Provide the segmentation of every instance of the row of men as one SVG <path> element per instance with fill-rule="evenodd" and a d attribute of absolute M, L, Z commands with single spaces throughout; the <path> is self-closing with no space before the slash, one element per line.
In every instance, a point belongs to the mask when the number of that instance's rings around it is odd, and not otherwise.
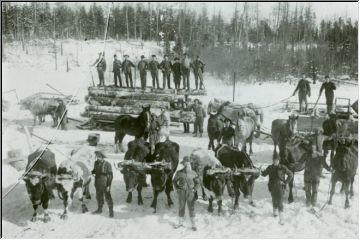
<path fill-rule="evenodd" d="M 159 82 L 159 68 L 162 72 L 163 78 L 163 89 L 167 87 L 171 90 L 171 72 L 173 75 L 173 79 L 176 89 L 180 89 L 181 77 L 183 78 L 183 89 L 190 90 L 190 73 L 192 68 L 195 79 L 195 85 L 196 89 L 204 89 L 203 73 L 205 64 L 200 60 L 200 56 L 196 56 L 196 60 L 192 61 L 191 60 L 185 52 L 183 59 L 181 60 L 176 56 L 173 63 L 169 58 L 168 55 L 164 55 L 164 59 L 160 64 L 158 61 L 156 55 L 152 55 L 152 60 L 148 61 L 146 60 L 144 55 L 142 55 L 140 60 L 137 65 L 140 74 L 141 88 L 145 90 L 147 83 L 147 71 L 150 71 L 152 79 L 152 87 L 160 89 Z M 129 55 L 124 55 L 124 61 L 122 62 L 119 60 L 116 54 L 114 54 L 113 68 L 114 80 L 114 86 L 123 87 L 121 75 L 121 71 L 125 74 L 126 88 L 134 87 L 132 76 L 132 68 L 136 68 L 135 64 L 129 60 Z M 92 66 L 96 66 L 99 78 L 99 86 L 104 86 L 104 73 L 106 70 L 106 66 L 105 53 L 100 52 L 98 58 Z"/>
<path fill-rule="evenodd" d="M 299 81 L 296 88 L 293 93 L 294 97 L 297 91 L 298 92 L 299 102 L 299 112 L 307 112 L 308 110 L 308 104 L 307 97 L 311 97 L 311 90 L 310 83 L 305 78 L 305 74 L 302 74 L 302 78 Z M 319 99 L 324 89 L 325 91 L 326 102 L 327 108 L 327 113 L 329 114 L 333 112 L 334 98 L 334 90 L 336 90 L 336 86 L 335 85 L 330 79 L 328 75 L 325 76 L 325 81 L 321 86 L 319 94 Z M 303 102 L 305 105 L 305 110 L 303 107 Z"/>

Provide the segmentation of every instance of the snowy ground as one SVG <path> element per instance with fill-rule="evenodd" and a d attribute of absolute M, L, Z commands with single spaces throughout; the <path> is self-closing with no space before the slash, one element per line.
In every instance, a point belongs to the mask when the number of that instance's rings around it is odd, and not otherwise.
<path fill-rule="evenodd" d="M 285 226 L 280 226 L 272 216 L 271 198 L 267 188 L 267 179 L 261 177 L 255 182 L 254 197 L 256 207 L 251 206 L 241 197 L 239 210 L 233 213 L 231 200 L 227 195 L 224 204 L 224 215 L 211 214 L 207 212 L 207 203 L 200 199 L 196 204 L 198 231 L 194 232 L 189 228 L 174 229 L 177 213 L 177 193 L 172 194 L 175 206 L 170 209 L 166 206 L 165 193 L 159 197 L 157 214 L 153 214 L 151 209 L 152 191 L 150 187 L 143 190 L 144 206 L 138 207 L 135 200 L 131 205 L 125 202 L 126 195 L 122 174 L 114 169 L 115 174 L 112 190 L 115 207 L 115 219 L 108 219 L 106 210 L 101 216 L 95 216 L 88 213 L 82 215 L 79 201 L 74 201 L 68 220 L 59 220 L 63 205 L 58 198 L 49 204 L 51 222 L 45 224 L 41 220 L 35 223 L 29 222 L 32 212 L 32 207 L 22 181 L 2 202 L 2 235 L 7 238 L 179 238 L 358 238 L 358 175 L 355 182 L 355 195 L 350 203 L 352 208 L 344 210 L 345 195 L 339 194 L 339 184 L 332 204 L 324 208 L 319 219 L 309 212 L 305 205 L 305 195 L 303 189 L 303 171 L 295 174 L 295 203 L 285 205 Z M 52 92 L 45 84 L 50 84 L 66 94 L 76 94 L 82 101 L 87 92 L 87 88 L 91 83 L 91 76 L 88 65 L 94 61 L 103 44 L 102 42 L 82 42 L 68 41 L 63 43 L 64 56 L 58 56 L 58 71 L 54 71 L 54 59 L 48 55 L 49 47 L 29 47 L 29 54 L 22 53 L 20 45 L 13 45 L 6 49 L 7 56 L 6 61 L 2 63 L 3 73 L 2 91 L 16 89 L 20 99 L 40 91 Z M 3 97 L 12 103 L 10 111 L 3 114 L 2 147 L 2 155 L 4 160 L 8 150 L 21 149 L 24 156 L 30 152 L 23 130 L 19 130 L 19 123 L 29 126 L 33 133 L 49 140 L 54 134 L 54 144 L 49 146 L 55 154 L 58 163 L 65 159 L 64 154 L 68 154 L 74 148 L 85 145 L 89 131 L 77 130 L 73 126 L 67 131 L 57 131 L 50 128 L 50 117 L 44 125 L 32 128 L 32 118 L 28 111 L 20 110 L 13 95 L 9 94 Z M 269 105 L 290 96 L 296 84 L 270 82 L 262 84 L 236 84 L 236 102 L 243 103 L 253 102 L 261 106 Z M 122 55 L 126 53 L 131 56 L 143 54 L 149 56 L 153 53 L 160 55 L 162 50 L 153 43 L 145 43 L 143 50 L 139 45 L 110 41 L 107 45 L 107 61 L 111 71 L 112 54 L 116 52 Z M 194 138 L 190 135 L 183 134 L 181 128 L 172 127 L 171 132 L 171 139 L 181 145 L 180 157 L 187 155 L 196 147 L 206 148 L 208 141 L 206 134 L 203 138 Z M 205 75 L 208 96 L 199 98 L 206 104 L 214 97 L 232 101 L 232 86 L 227 86 L 219 79 Z M 256 166 L 265 166 L 271 163 L 272 145 L 271 139 L 255 139 L 253 161 Z M 6 193 L 22 174 L 9 165 L 2 164 L 2 193 Z M 100 145 L 109 155 L 109 161 L 118 162 L 124 155 L 114 153 L 113 144 L 113 133 L 97 131 L 101 134 Z M 270 129 L 271 121 L 277 118 L 285 118 L 290 114 L 281 108 L 283 104 L 265 109 L 265 128 Z M 318 209 L 326 202 L 328 195 L 330 174 L 326 174 L 321 180 L 318 198 Z M 341 85 L 336 92 L 337 96 L 350 97 L 352 102 L 358 98 L 358 88 L 353 86 Z M 82 104 L 69 107 L 69 116 L 79 118 L 86 104 Z M 309 102 L 315 102 L 320 88 L 320 83 L 312 86 L 312 96 Z M 95 190 L 92 185 L 93 199 L 87 204 L 90 210 L 96 209 Z M 32 136 L 31 143 L 33 151 L 43 143 Z M 66 54 L 71 60 L 71 72 L 65 72 Z M 79 67 L 75 67 L 76 48 L 78 48 Z M 96 72 L 93 68 L 92 73 L 97 82 Z M 131 138 L 127 136 L 123 142 L 127 143 Z M 326 102 L 323 96 L 319 102 Z M 290 100 L 297 101 L 296 96 Z M 22 66 L 19 72 L 18 64 Z"/>

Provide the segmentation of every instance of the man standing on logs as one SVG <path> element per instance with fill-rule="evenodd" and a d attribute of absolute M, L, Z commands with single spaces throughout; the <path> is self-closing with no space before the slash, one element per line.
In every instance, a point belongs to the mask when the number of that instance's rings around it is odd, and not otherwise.
<path fill-rule="evenodd" d="M 327 113 L 329 114 L 332 112 L 333 108 L 334 94 L 334 90 L 336 90 L 336 87 L 334 83 L 330 81 L 329 77 L 327 74 L 325 77 L 325 81 L 321 86 L 319 94 L 319 99 L 321 95 L 323 90 L 325 89 L 325 93 L 327 109 Z"/>
<path fill-rule="evenodd" d="M 128 59 L 129 57 L 129 55 L 124 55 L 125 60 L 123 61 L 122 66 L 122 71 L 124 72 L 126 81 L 127 88 L 129 88 L 129 81 L 127 80 L 130 80 L 130 85 L 132 89 L 133 87 L 132 74 L 131 67 L 134 67 L 135 69 L 135 65 Z"/>
<path fill-rule="evenodd" d="M 190 90 L 190 81 L 189 83 L 190 71 L 191 61 L 187 54 L 188 53 L 184 53 L 184 57 L 182 61 L 181 68 L 182 73 L 183 77 L 183 83 L 184 89 Z"/>
<path fill-rule="evenodd" d="M 165 59 L 161 62 L 160 67 L 162 69 L 163 77 L 163 89 L 167 88 L 166 87 L 166 81 L 167 79 L 167 84 L 169 89 L 171 89 L 170 82 L 170 77 L 172 66 L 172 64 L 170 60 L 168 60 L 168 55 L 165 55 L 164 58 Z"/>
<path fill-rule="evenodd" d="M 298 83 L 298 84 L 294 92 L 293 91 L 293 96 L 295 96 L 296 92 L 299 91 L 298 93 L 299 101 L 299 111 L 300 113 L 303 112 L 302 104 L 304 101 L 305 105 L 305 112 L 307 112 L 308 108 L 307 96 L 310 97 L 311 95 L 310 83 L 305 79 L 305 74 L 302 74 L 302 77 Z"/>
<path fill-rule="evenodd" d="M 201 61 L 199 56 L 198 55 L 196 59 L 191 65 L 192 69 L 193 68 L 195 80 L 195 84 L 197 91 L 198 89 L 199 86 L 201 90 L 205 88 L 203 81 L 203 73 L 205 64 Z M 200 87 L 199 84 L 199 78 L 200 80 Z"/>
<path fill-rule="evenodd" d="M 174 78 L 175 89 L 177 90 L 180 89 L 181 75 L 181 66 L 179 60 L 178 56 L 177 58 L 176 56 L 174 60 L 176 62 L 172 65 L 172 69 Z"/>
<path fill-rule="evenodd" d="M 157 60 L 156 59 L 156 55 L 152 55 L 152 59 L 149 64 L 149 68 L 151 73 L 152 79 L 152 85 L 154 89 L 155 87 L 155 82 L 157 86 L 157 89 L 159 89 L 159 85 L 158 72 L 159 64 Z"/>
<path fill-rule="evenodd" d="M 119 86 L 122 87 L 121 72 L 121 61 L 117 59 L 117 55 L 115 53 L 114 55 L 113 67 L 114 79 L 114 83 L 116 87 L 118 87 L 117 83 L 117 79 L 119 79 Z"/>
<path fill-rule="evenodd" d="M 99 85 L 97 86 L 105 86 L 104 81 L 104 73 L 106 69 L 105 52 L 99 52 L 99 56 L 95 62 L 94 64 L 90 65 L 91 66 L 96 66 L 99 78 Z"/>
<path fill-rule="evenodd" d="M 140 73 L 141 87 L 144 91 L 146 89 L 147 81 L 146 81 L 148 65 L 147 61 L 145 60 L 145 56 L 143 55 L 141 55 L 141 59 L 138 64 L 138 68 Z"/>

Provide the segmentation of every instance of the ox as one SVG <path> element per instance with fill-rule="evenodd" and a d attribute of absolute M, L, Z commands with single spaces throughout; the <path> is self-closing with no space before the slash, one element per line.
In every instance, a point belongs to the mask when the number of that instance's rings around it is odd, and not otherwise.
<path fill-rule="evenodd" d="M 57 114 L 56 114 L 58 106 L 60 105 L 59 101 L 55 99 L 48 99 L 34 98 L 32 99 L 21 100 L 20 104 L 21 104 L 22 108 L 25 109 L 29 110 L 32 114 L 34 118 L 34 125 L 36 125 L 36 118 L 38 118 L 40 124 L 44 122 L 45 122 L 45 116 L 50 114 L 53 120 L 53 126 L 51 127 L 56 127 L 57 123 Z"/>
<path fill-rule="evenodd" d="M 331 177 L 331 182 L 332 184 L 330 194 L 329 204 L 332 204 L 332 198 L 335 191 L 335 187 L 337 182 L 338 181 L 342 182 L 345 192 L 346 197 L 345 204 L 345 208 L 350 208 L 349 199 L 349 193 L 351 197 L 354 195 L 353 188 L 353 184 L 356 173 L 358 166 L 358 141 L 356 140 L 343 139 L 339 139 L 337 144 L 338 144 L 335 155 L 333 159 L 333 166 L 334 172 Z"/>
<path fill-rule="evenodd" d="M 150 151 L 150 144 L 144 141 L 143 138 L 138 138 L 128 143 L 128 149 L 125 155 L 124 160 L 133 160 L 129 161 L 120 162 L 118 166 L 120 171 L 123 175 L 124 180 L 128 194 L 126 201 L 128 203 L 132 203 L 132 193 L 136 188 L 138 192 L 138 205 L 142 205 L 143 203 L 141 192 L 143 186 L 146 186 L 146 167 L 143 163 L 152 161 Z"/>
<path fill-rule="evenodd" d="M 173 183 L 172 185 L 173 174 L 175 173 L 179 160 L 179 152 L 180 148 L 178 144 L 167 139 L 163 142 L 157 143 L 155 146 L 154 158 L 158 161 L 151 164 L 150 163 L 151 169 L 148 170 L 151 176 L 151 182 L 153 189 L 154 197 L 152 202 L 151 207 L 154 208 L 154 213 L 156 213 L 157 205 L 157 200 L 158 196 L 164 189 L 167 196 L 168 206 L 174 205 L 170 195 L 171 191 L 173 191 Z"/>
<path fill-rule="evenodd" d="M 220 167 L 221 167 L 221 164 L 218 159 L 213 156 L 209 155 L 208 152 L 201 148 L 197 148 L 192 151 L 190 155 L 191 168 L 197 173 L 200 179 L 200 183 L 202 191 L 202 194 L 203 200 L 207 200 L 207 198 L 203 184 L 203 179 L 204 169 L 206 166 L 210 166 L 211 168 Z M 196 195 L 196 199 L 197 197 L 197 193 L 195 193 Z"/>
<path fill-rule="evenodd" d="M 32 203 L 34 211 L 31 221 L 37 221 L 37 209 L 40 204 L 44 210 L 44 222 L 50 221 L 49 215 L 47 211 L 49 202 L 49 199 L 54 197 L 52 193 L 54 186 L 57 168 L 55 160 L 55 155 L 51 151 L 47 149 L 43 151 L 39 150 L 39 149 L 32 153 L 28 157 L 28 163 L 25 171 L 27 174 L 23 177 L 29 197 Z"/>
<path fill-rule="evenodd" d="M 72 202 L 75 193 L 79 188 L 80 194 L 79 200 L 81 201 L 82 211 L 84 213 L 88 211 L 88 209 L 85 203 L 84 197 L 87 199 L 91 199 L 89 185 L 92 179 L 90 168 L 91 161 L 88 163 L 83 161 L 79 161 L 79 157 L 81 156 L 82 152 L 80 149 L 71 151 L 71 159 L 63 161 L 59 166 L 57 173 L 56 182 L 59 198 L 63 200 L 64 206 L 64 211 L 62 215 L 61 214 L 61 219 L 67 219 L 68 209 Z"/>
<path fill-rule="evenodd" d="M 239 151 L 227 146 L 222 147 L 224 148 L 219 149 L 217 155 L 222 165 L 233 170 L 233 172 L 231 175 L 231 179 L 234 189 L 235 193 L 235 197 L 234 208 L 238 208 L 238 202 L 240 194 L 240 190 L 244 195 L 244 197 L 249 197 L 249 203 L 254 206 L 252 196 L 254 184 L 255 180 L 259 177 L 260 173 L 254 166 L 248 154 L 242 151 Z"/>

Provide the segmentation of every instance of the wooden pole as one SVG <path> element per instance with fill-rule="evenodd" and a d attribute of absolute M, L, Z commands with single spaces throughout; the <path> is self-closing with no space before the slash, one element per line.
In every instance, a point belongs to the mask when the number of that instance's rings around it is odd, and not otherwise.
<path fill-rule="evenodd" d="M 235 87 L 236 81 L 235 80 L 236 76 L 236 72 L 234 70 L 233 84 L 233 103 L 235 99 Z"/>

